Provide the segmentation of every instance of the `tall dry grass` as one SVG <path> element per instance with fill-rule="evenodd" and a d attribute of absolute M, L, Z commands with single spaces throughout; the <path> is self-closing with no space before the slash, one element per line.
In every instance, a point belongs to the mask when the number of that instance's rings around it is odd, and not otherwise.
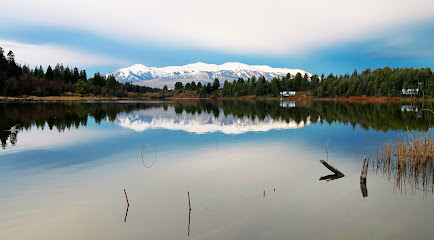
<path fill-rule="evenodd" d="M 382 173 L 388 177 L 388 179 L 394 178 L 394 184 L 395 190 L 406 194 L 409 188 L 414 195 L 418 189 L 427 193 L 429 192 L 434 193 L 434 163 L 434 144 L 430 131 L 425 135 L 419 134 L 414 136 L 410 134 L 407 138 L 399 138 L 394 142 L 390 141 L 383 144 L 379 153 L 377 152 L 377 156 L 372 159 L 373 170 Z"/>

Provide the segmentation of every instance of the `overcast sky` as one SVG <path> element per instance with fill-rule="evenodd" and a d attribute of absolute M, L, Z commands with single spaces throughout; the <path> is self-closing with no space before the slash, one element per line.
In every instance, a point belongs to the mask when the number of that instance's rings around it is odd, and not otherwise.
<path fill-rule="evenodd" d="M 3 0 L 0 18 L 0 47 L 14 51 L 17 61 L 31 66 L 61 63 L 86 69 L 91 73 L 98 71 L 103 73 L 137 63 L 157 67 L 202 62 L 218 64 L 232 61 L 276 67 L 296 68 L 319 74 L 352 72 L 356 68 L 360 70 L 387 66 L 396 67 L 434 67 L 434 0 L 296 0 L 221 0 L 217 1 L 197 0 L 115 0 L 77 0 L 73 1 L 29 0 Z"/>

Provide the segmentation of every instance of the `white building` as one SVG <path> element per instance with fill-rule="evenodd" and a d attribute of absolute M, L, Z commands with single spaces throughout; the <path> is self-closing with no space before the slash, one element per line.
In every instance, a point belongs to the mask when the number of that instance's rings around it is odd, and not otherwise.
<path fill-rule="evenodd" d="M 419 93 L 419 89 L 402 89 L 402 94 L 405 95 L 417 95 Z"/>
<path fill-rule="evenodd" d="M 295 96 L 296 94 L 296 92 L 294 91 L 282 91 L 284 92 L 280 92 L 280 94 L 282 97 Z"/>

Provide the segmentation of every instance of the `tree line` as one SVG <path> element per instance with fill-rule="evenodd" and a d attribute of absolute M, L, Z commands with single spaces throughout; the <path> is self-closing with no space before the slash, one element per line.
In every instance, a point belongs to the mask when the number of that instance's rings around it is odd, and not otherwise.
<path fill-rule="evenodd" d="M 372 71 L 368 68 L 359 74 L 356 69 L 351 75 L 349 74 L 335 76 L 331 74 L 325 78 L 323 76 L 321 81 L 312 90 L 312 95 L 320 97 L 357 96 L 377 96 L 398 97 L 402 95 L 402 89 L 420 89 L 420 97 L 434 97 L 434 76 L 430 68 L 423 68 L 419 69 L 409 68 L 396 68 L 384 67 Z"/>
<path fill-rule="evenodd" d="M 384 68 L 379 68 L 373 71 L 369 68 L 359 73 L 355 69 L 352 74 L 337 75 L 329 74 L 326 78 L 323 73 L 321 77 L 315 74 L 310 77 L 305 74 L 298 73 L 295 75 L 288 74 L 282 77 L 274 77 L 271 81 L 267 81 L 264 76 L 260 76 L 258 79 L 254 76 L 246 80 L 242 78 L 231 81 L 226 80 L 221 88 L 218 79 L 215 79 L 213 84 L 209 83 L 205 85 L 193 83 L 188 83 L 184 86 L 180 81 L 175 84 L 175 90 L 195 90 L 205 95 L 213 94 L 214 96 L 229 97 L 237 97 L 250 95 L 263 96 L 278 97 L 282 91 L 290 91 L 303 92 L 305 95 L 317 97 L 326 97 L 330 98 L 337 97 L 364 96 L 377 96 L 398 97 L 402 96 L 402 89 L 419 89 L 419 97 L 434 97 L 434 75 L 430 68 L 423 68 L 419 69 L 409 68 L 394 68 L 386 67 Z"/>
<path fill-rule="evenodd" d="M 178 91 L 188 90 L 193 91 L 197 91 L 201 97 L 211 95 L 225 97 L 238 97 L 250 95 L 263 96 L 270 96 L 275 97 L 279 96 L 281 91 L 290 90 L 299 91 L 308 90 L 312 82 L 317 83 L 320 81 L 317 75 L 312 76 L 310 80 L 306 73 L 303 77 L 299 72 L 293 77 L 289 74 L 282 78 L 276 77 L 269 81 L 263 76 L 261 76 L 257 79 L 255 75 L 245 80 L 242 78 L 232 81 L 225 80 L 222 88 L 219 79 L 215 79 L 212 84 L 210 83 L 205 84 L 193 82 L 183 85 L 183 82 L 176 82 L 174 89 Z"/>
<path fill-rule="evenodd" d="M 7 96 L 20 96 L 24 95 L 45 96 L 58 96 L 69 92 L 84 95 L 107 96 L 126 97 L 128 92 L 133 92 L 142 93 L 159 91 L 160 90 L 144 86 L 139 86 L 128 83 L 123 84 L 119 82 L 112 76 L 105 77 L 98 72 L 92 77 L 88 78 L 86 70 L 80 70 L 76 67 L 72 68 L 58 64 L 53 68 L 49 65 L 45 71 L 41 65 L 32 69 L 26 65 L 22 66 L 16 63 L 14 54 L 11 50 L 5 55 L 4 49 L 0 47 L 0 95 Z"/>

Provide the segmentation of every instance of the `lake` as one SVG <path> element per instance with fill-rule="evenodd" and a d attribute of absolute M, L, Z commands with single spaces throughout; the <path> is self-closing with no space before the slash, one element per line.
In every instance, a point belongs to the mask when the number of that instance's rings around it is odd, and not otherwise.
<path fill-rule="evenodd" d="M 0 239 L 344 239 L 432 239 L 434 232 L 431 221 L 434 214 L 434 199 L 431 179 L 428 186 L 397 181 L 394 176 L 370 166 L 366 185 L 360 184 L 360 173 L 364 157 L 374 158 L 384 143 L 401 138 L 410 138 L 416 134 L 428 135 L 434 120 L 434 114 L 422 109 L 433 109 L 432 103 L 401 103 L 367 104 L 324 102 L 207 101 L 192 100 L 168 102 L 57 102 L 0 103 Z M 326 177 L 332 173 L 320 163 L 322 158 L 346 175 L 337 179 Z"/>

